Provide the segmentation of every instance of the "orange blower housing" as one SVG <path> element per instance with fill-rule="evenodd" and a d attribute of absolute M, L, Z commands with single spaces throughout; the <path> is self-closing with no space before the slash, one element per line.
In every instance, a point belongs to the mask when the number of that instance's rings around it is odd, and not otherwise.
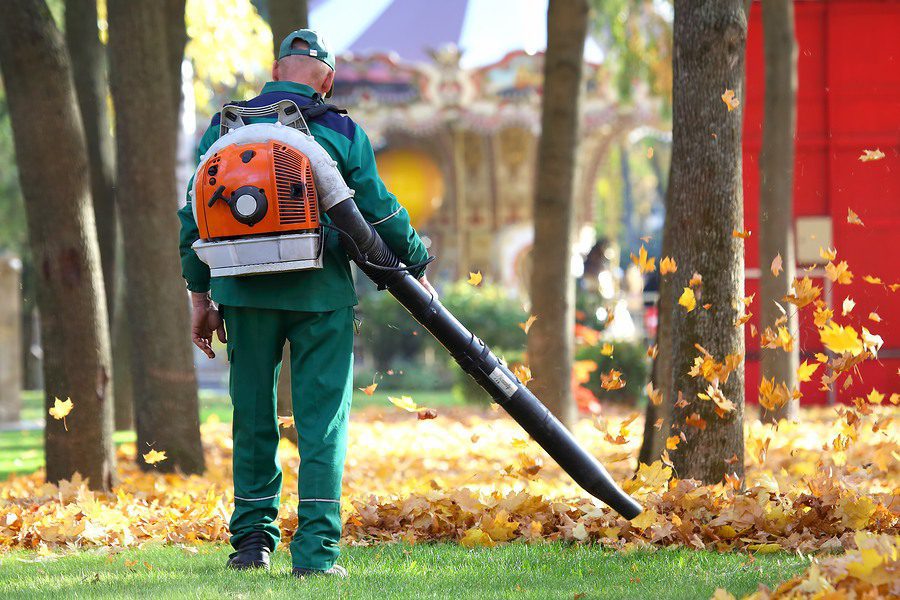
<path fill-rule="evenodd" d="M 213 241 L 260 235 L 276 235 L 295 232 L 319 231 L 318 199 L 309 160 L 298 150 L 277 141 L 270 140 L 266 142 L 229 145 L 210 157 L 199 171 L 202 177 L 196 185 L 195 211 L 200 238 L 206 241 Z"/>
<path fill-rule="evenodd" d="M 253 126 L 276 134 L 262 141 L 238 137 L 208 156 L 195 173 L 193 210 L 200 237 L 192 246 L 200 259 L 209 265 L 211 277 L 241 276 L 322 268 L 323 264 L 319 200 L 310 159 L 297 148 L 278 139 L 278 135 L 289 132 L 287 128 L 275 125 Z M 228 136 L 219 139 L 224 142 Z"/>

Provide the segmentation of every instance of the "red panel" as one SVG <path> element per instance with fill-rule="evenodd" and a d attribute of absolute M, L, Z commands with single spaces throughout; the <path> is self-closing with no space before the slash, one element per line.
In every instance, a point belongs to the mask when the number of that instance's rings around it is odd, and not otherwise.
<path fill-rule="evenodd" d="M 861 280 L 867 274 L 878 276 L 887 283 L 900 282 L 900 110 L 900 51 L 896 45 L 900 28 L 900 0 L 796 0 L 795 9 L 798 48 L 798 126 L 796 142 L 794 213 L 801 216 L 830 215 L 839 260 L 846 260 L 855 275 L 852 285 L 834 287 L 833 304 L 841 324 L 852 324 L 858 331 L 864 326 L 885 339 L 881 363 L 870 361 L 862 366 L 851 387 L 837 393 L 844 402 L 875 387 L 884 392 L 898 391 L 900 356 L 900 292 L 890 292 L 886 286 L 874 286 Z M 758 226 L 758 154 L 760 149 L 764 86 L 761 9 L 758 1 L 752 6 L 747 47 L 746 84 L 744 103 L 744 167 L 745 227 L 754 231 Z M 747 400 L 755 400 L 758 383 L 758 340 L 748 337 Z M 809 308 L 801 313 L 801 348 L 804 353 L 815 353 L 820 347 Z M 748 267 L 758 267 L 757 235 L 748 239 L 746 257 Z M 880 148 L 886 155 L 885 160 L 863 163 L 857 159 L 864 149 Z M 804 384 L 804 402 L 822 402 L 825 396 L 811 384 Z M 840 304 L 849 295 L 857 305 L 848 317 L 840 317 Z M 848 207 L 858 213 L 866 227 L 846 223 Z M 874 310 L 884 322 L 874 323 L 867 316 Z M 757 282 L 748 280 L 748 294 L 757 289 Z"/>

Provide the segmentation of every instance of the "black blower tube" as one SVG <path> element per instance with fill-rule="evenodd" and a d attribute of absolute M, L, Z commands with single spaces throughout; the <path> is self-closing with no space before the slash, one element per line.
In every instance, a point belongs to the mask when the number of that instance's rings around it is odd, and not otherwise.
<path fill-rule="evenodd" d="M 487 345 L 467 329 L 407 271 L 400 269 L 400 261 L 370 224 L 363 218 L 352 198 L 332 206 L 326 213 L 335 226 L 345 234 L 341 238 L 344 247 L 363 272 L 382 289 L 386 288 L 450 353 L 459 365 L 485 389 L 561 467 L 585 490 L 629 520 L 643 512 L 641 506 L 618 486 L 600 463 L 580 446 L 573 436 L 491 351 Z"/>

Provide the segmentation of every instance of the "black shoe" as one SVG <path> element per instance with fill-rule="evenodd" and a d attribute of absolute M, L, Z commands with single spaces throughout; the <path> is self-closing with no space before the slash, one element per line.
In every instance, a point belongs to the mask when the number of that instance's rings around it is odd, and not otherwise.
<path fill-rule="evenodd" d="M 308 576 L 318 576 L 320 575 L 335 576 L 339 578 L 345 578 L 348 573 L 346 569 L 340 565 L 336 564 L 327 570 L 319 570 L 296 567 L 292 569 L 292 576 L 303 579 Z"/>
<path fill-rule="evenodd" d="M 263 568 L 268 570 L 270 566 L 270 562 L 269 555 L 271 551 L 269 547 L 269 538 L 264 532 L 253 532 L 240 542 L 235 552 L 231 553 L 227 562 L 227 567 L 236 570 L 242 570 L 254 568 Z"/>

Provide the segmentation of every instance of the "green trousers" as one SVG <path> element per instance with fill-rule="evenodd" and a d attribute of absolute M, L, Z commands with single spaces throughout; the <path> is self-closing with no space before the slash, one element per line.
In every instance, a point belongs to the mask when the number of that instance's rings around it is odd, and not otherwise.
<path fill-rule="evenodd" d="M 302 312 L 227 306 L 222 308 L 227 333 L 230 368 L 230 391 L 233 407 L 233 469 L 235 508 L 230 520 L 231 544 L 236 547 L 249 534 L 255 531 L 265 531 L 274 550 L 281 536 L 277 518 L 283 476 L 276 452 L 280 437 L 276 413 L 276 385 L 280 371 L 284 343 L 289 341 L 293 413 L 298 434 L 300 459 L 299 480 L 298 530 L 290 545 L 293 567 L 327 570 L 333 565 L 339 555 L 341 482 L 346 451 L 348 420 L 352 394 L 354 312 L 352 306 L 328 312 Z"/>

